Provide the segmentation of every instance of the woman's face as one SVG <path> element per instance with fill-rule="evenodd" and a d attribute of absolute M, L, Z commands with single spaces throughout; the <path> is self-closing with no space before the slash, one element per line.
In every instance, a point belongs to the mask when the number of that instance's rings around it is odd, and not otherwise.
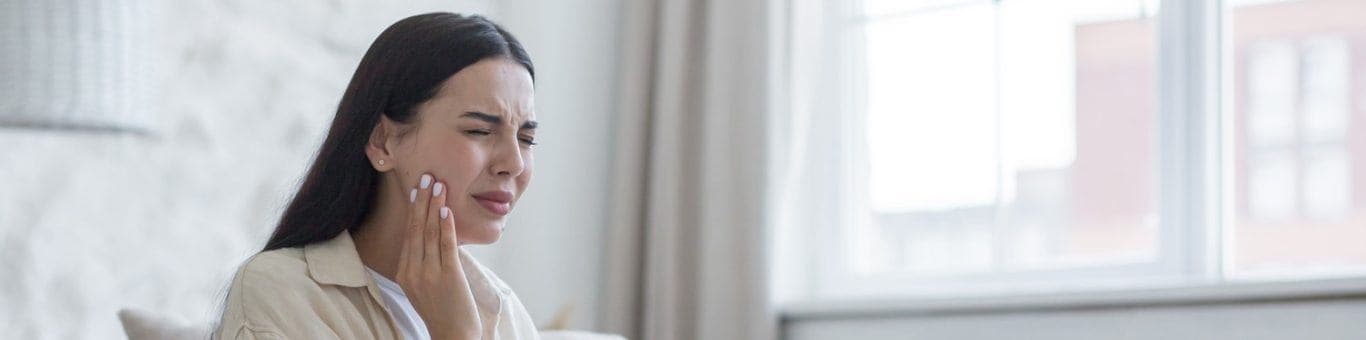
<path fill-rule="evenodd" d="M 407 191 L 417 186 L 422 175 L 427 172 L 445 184 L 449 193 L 446 204 L 455 215 L 457 235 L 461 244 L 486 244 L 498 241 L 506 221 L 506 215 L 513 209 L 532 178 L 535 126 L 533 82 L 527 68 L 504 57 L 479 61 L 463 69 L 444 81 L 436 95 L 417 109 L 416 119 L 407 128 L 411 130 L 400 138 L 392 150 L 402 197 L 406 206 Z"/>

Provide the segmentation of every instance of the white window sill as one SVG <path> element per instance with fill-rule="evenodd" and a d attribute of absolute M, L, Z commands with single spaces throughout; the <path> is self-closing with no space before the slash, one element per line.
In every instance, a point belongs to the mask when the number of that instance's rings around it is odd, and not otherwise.
<path fill-rule="evenodd" d="M 1062 293 L 982 295 L 976 296 L 944 298 L 911 297 L 895 298 L 824 299 L 787 303 L 780 307 L 781 317 L 786 321 L 956 315 L 979 314 L 1015 313 L 1182 306 L 1334 300 L 1343 299 L 1366 299 L 1366 277 L 1287 282 L 1244 282 L 1105 290 L 1092 290 Z"/>

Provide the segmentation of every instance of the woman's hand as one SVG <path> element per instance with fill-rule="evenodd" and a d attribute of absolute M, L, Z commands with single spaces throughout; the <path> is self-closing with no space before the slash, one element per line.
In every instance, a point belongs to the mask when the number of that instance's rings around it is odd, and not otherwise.
<path fill-rule="evenodd" d="M 445 204 L 448 191 L 445 184 L 425 173 L 420 180 L 419 187 L 411 190 L 409 198 L 411 206 L 405 239 L 396 276 L 396 280 L 424 322 L 432 339 L 479 339 L 482 333 L 481 324 L 473 295 L 465 276 L 459 259 L 453 213 Z"/>

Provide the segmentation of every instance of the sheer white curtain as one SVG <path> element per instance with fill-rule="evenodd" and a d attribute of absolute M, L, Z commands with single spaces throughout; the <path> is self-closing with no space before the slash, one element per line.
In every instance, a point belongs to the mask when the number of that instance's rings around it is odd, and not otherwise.
<path fill-rule="evenodd" d="M 625 2 L 622 56 L 615 157 L 612 219 L 608 229 L 604 328 L 610 332 L 623 334 L 634 339 L 769 339 L 775 336 L 777 323 L 769 296 L 768 175 L 770 171 L 769 124 L 777 76 L 774 49 L 779 39 L 777 0 L 653 0 Z"/>

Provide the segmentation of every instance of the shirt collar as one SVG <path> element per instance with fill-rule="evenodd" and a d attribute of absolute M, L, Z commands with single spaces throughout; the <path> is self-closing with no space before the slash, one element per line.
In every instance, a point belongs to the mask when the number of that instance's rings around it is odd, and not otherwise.
<path fill-rule="evenodd" d="M 303 252 L 309 273 L 314 280 L 319 283 L 352 287 L 364 287 L 370 284 L 363 264 L 356 249 L 349 231 L 344 231 L 337 236 L 329 240 L 306 245 Z"/>
<path fill-rule="evenodd" d="M 308 270 L 313 279 L 320 284 L 327 284 L 351 287 L 366 287 L 371 285 L 371 280 L 365 266 L 361 260 L 349 231 L 344 231 L 337 236 L 329 240 L 315 243 L 304 246 L 304 255 Z M 503 296 L 510 293 L 507 288 L 494 279 L 492 274 L 464 249 L 458 250 L 460 260 L 475 299 L 481 313 L 486 320 L 499 314 L 503 306 Z"/>

